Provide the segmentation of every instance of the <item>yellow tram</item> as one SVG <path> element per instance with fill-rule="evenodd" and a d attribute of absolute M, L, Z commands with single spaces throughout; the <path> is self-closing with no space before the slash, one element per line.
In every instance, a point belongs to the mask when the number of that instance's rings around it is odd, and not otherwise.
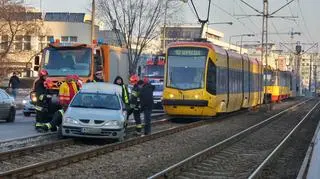
<path fill-rule="evenodd" d="M 205 116 L 207 117 L 214 116 L 218 113 L 226 113 L 236 111 L 242 108 L 249 108 L 263 103 L 264 96 L 263 79 L 263 66 L 257 59 L 251 59 L 247 56 L 238 54 L 234 52 L 227 51 L 209 42 L 176 42 L 169 45 L 166 55 L 167 61 L 165 67 L 165 80 L 163 96 L 163 106 L 166 113 L 171 116 L 190 117 L 195 116 Z"/>

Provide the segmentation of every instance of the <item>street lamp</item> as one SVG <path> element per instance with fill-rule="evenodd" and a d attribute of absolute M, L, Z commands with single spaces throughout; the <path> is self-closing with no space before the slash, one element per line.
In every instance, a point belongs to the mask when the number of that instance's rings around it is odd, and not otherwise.
<path fill-rule="evenodd" d="M 165 15 L 164 19 L 163 34 L 163 52 L 165 52 L 166 46 L 165 41 L 166 43 L 165 37 L 166 39 L 166 27 L 167 13 L 168 3 L 171 1 L 179 1 L 185 3 L 189 2 L 187 1 L 189 0 L 166 0 L 165 7 Z"/>
<path fill-rule="evenodd" d="M 252 37 L 256 35 L 254 34 L 241 34 L 239 35 L 234 35 L 229 37 L 229 48 L 230 50 L 231 42 L 231 38 L 234 37 L 241 37 L 240 44 L 241 42 L 240 49 L 240 55 L 242 51 L 242 42 L 243 36 Z"/>
<path fill-rule="evenodd" d="M 242 42 L 251 43 L 255 43 L 259 44 L 261 42 L 259 41 L 242 41 Z M 237 47 L 239 43 L 241 43 L 241 41 L 236 41 L 236 45 Z"/>

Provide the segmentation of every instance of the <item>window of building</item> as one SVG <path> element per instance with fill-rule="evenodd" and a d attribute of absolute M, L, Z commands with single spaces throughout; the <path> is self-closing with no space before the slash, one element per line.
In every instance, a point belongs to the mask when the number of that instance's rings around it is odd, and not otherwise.
<path fill-rule="evenodd" d="M 69 37 L 67 36 L 62 36 L 61 39 L 62 42 L 69 42 Z"/>
<path fill-rule="evenodd" d="M 55 39 L 54 38 L 53 36 L 47 36 L 47 42 L 49 43 L 51 39 Z"/>
<path fill-rule="evenodd" d="M 15 50 L 20 51 L 23 49 L 23 43 L 20 41 L 18 41 L 14 43 L 15 47 Z"/>
<path fill-rule="evenodd" d="M 70 42 L 77 42 L 78 40 L 76 36 L 70 36 Z"/>
<path fill-rule="evenodd" d="M 6 50 L 8 47 L 9 36 L 7 35 L 3 35 L 2 37 L 1 35 L 0 41 L 1 39 L 0 49 L 2 50 Z"/>
<path fill-rule="evenodd" d="M 23 36 L 21 35 L 16 35 L 15 37 L 15 41 L 22 41 L 23 40 Z"/>

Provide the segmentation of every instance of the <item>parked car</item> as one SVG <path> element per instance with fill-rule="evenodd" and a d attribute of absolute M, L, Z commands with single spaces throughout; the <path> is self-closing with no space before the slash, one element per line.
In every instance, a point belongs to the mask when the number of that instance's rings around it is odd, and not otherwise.
<path fill-rule="evenodd" d="M 8 122 L 13 122 L 15 121 L 16 107 L 15 101 L 13 97 L 12 97 L 5 91 L 1 89 L 0 90 L 0 120 L 4 120 Z"/>
<path fill-rule="evenodd" d="M 117 85 L 106 83 L 85 83 L 82 88 L 75 96 L 71 102 L 67 110 L 64 115 L 62 125 L 59 132 L 63 137 L 75 137 L 98 138 L 104 138 L 115 139 L 120 140 L 124 140 L 127 123 L 126 118 L 127 112 L 126 114 L 125 106 L 121 99 L 122 91 L 121 87 Z"/>
<path fill-rule="evenodd" d="M 28 117 L 29 116 L 32 114 L 35 114 L 36 113 L 35 108 L 36 107 L 32 104 L 29 94 L 22 102 L 24 106 L 23 111 L 24 116 Z"/>

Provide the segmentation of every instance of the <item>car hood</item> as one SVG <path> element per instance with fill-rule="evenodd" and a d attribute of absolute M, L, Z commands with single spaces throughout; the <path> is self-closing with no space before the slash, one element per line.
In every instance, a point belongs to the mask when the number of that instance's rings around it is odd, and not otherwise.
<path fill-rule="evenodd" d="M 121 110 L 114 110 L 102 109 L 84 108 L 69 107 L 65 115 L 66 117 L 70 117 L 76 119 L 80 119 L 99 120 L 124 120 L 124 117 Z"/>

